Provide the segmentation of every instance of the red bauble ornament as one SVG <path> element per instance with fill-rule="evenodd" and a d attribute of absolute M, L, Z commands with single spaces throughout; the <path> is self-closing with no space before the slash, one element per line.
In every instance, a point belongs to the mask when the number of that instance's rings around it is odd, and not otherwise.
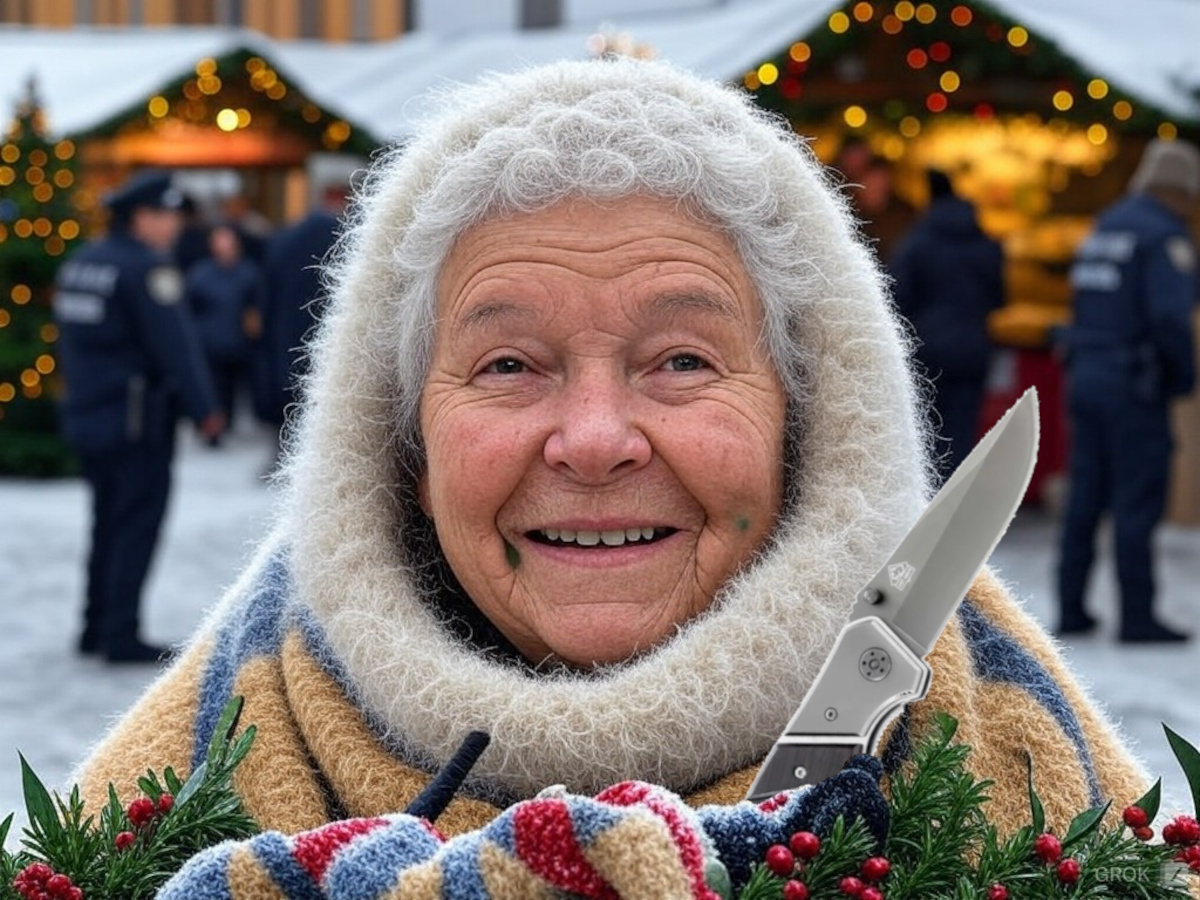
<path fill-rule="evenodd" d="M 809 860 L 817 856 L 821 847 L 821 842 L 818 836 L 811 831 L 794 832 L 789 841 L 790 848 L 797 857 L 804 860 Z"/>
<path fill-rule="evenodd" d="M 115 836 L 114 841 L 115 848 L 119 851 L 125 851 L 135 842 L 136 838 L 133 832 L 127 831 L 122 831 Z"/>
<path fill-rule="evenodd" d="M 1054 863 L 1060 859 L 1062 850 L 1061 843 L 1057 837 L 1048 832 L 1040 835 L 1034 840 L 1033 851 L 1038 858 L 1047 863 Z"/>
<path fill-rule="evenodd" d="M 1145 810 L 1135 805 L 1132 805 L 1125 808 L 1122 814 L 1123 821 L 1130 829 L 1136 829 L 1148 826 L 1149 822 L 1149 817 Z"/>
<path fill-rule="evenodd" d="M 174 798 L 172 794 L 163 792 L 160 796 L 157 805 L 157 811 L 160 815 L 164 815 L 171 810 L 174 804 Z"/>
<path fill-rule="evenodd" d="M 765 855 L 766 866 L 777 876 L 786 877 L 794 873 L 795 865 L 795 858 L 791 850 L 780 844 L 775 844 L 768 848 Z"/>
<path fill-rule="evenodd" d="M 1081 868 L 1079 862 L 1072 858 L 1067 858 L 1059 862 L 1056 869 L 1057 876 L 1061 882 L 1068 885 L 1074 884 L 1079 880 Z"/>
<path fill-rule="evenodd" d="M 809 896 L 809 892 L 808 888 L 803 882 L 793 879 L 784 883 L 783 894 L 784 900 L 808 900 Z"/>
<path fill-rule="evenodd" d="M 861 867 L 862 874 L 867 880 L 875 882 L 881 881 L 887 876 L 890 871 L 890 862 L 884 857 L 880 856 L 876 856 L 866 859 Z"/>
<path fill-rule="evenodd" d="M 997 883 L 989 887 L 987 895 L 987 900 L 1008 900 L 1009 894 L 1008 890 L 1003 884 Z"/>
<path fill-rule="evenodd" d="M 871 886 L 865 886 L 858 896 L 858 900 L 884 900 L 884 895 L 877 887 Z"/>

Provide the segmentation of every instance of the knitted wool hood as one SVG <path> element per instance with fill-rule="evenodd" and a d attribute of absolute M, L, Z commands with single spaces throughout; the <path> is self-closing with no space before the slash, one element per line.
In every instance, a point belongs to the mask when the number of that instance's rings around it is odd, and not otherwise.
<path fill-rule="evenodd" d="M 760 763 L 812 682 L 861 588 L 918 516 L 927 497 L 926 459 L 905 342 L 870 255 L 814 156 L 740 96 L 657 63 L 560 63 L 459 90 L 413 143 L 376 163 L 331 272 L 331 304 L 314 345 L 304 413 L 286 469 L 286 501 L 273 534 L 176 665 L 96 752 L 84 771 L 86 794 L 102 798 L 107 779 L 126 785 L 144 771 L 146 750 L 129 746 L 136 726 L 172 714 L 194 723 L 223 701 L 205 696 L 218 673 L 241 665 L 238 692 L 260 691 L 270 702 L 248 697 L 245 718 L 258 724 L 260 736 L 243 778 L 271 777 L 269 754 L 285 752 L 263 723 L 275 717 L 302 719 L 303 741 L 288 759 L 340 756 L 313 747 L 336 739 L 342 712 L 301 689 L 277 646 L 256 637 L 262 654 L 221 662 L 234 634 L 267 629 L 270 615 L 302 625 L 306 652 L 339 688 L 386 754 L 427 772 L 449 758 L 472 729 L 490 733 L 492 743 L 475 766 L 468 789 L 500 806 L 556 783 L 586 795 L 629 778 L 685 793 Z M 790 394 L 787 500 L 769 545 L 721 590 L 709 609 L 661 645 L 631 661 L 592 672 L 536 671 L 480 649 L 480 625 L 460 616 L 415 494 L 422 456 L 412 425 L 432 320 L 424 319 L 439 261 L 462 228 L 463 197 L 486 198 L 477 219 L 546 205 L 580 192 L 608 200 L 639 192 L 678 197 L 709 220 L 726 221 L 721 190 L 698 194 L 687 166 L 632 172 L 621 156 L 625 144 L 660 142 L 666 155 L 693 129 L 698 107 L 715 139 L 750 145 L 755 166 L 720 172 L 723 180 L 750 179 L 757 207 L 739 214 L 762 227 L 733 234 L 768 311 L 768 336 Z M 967 738 L 991 735 L 984 714 L 1016 708 L 1007 688 L 981 706 L 972 686 L 983 671 L 970 653 L 991 646 L 1002 680 L 1033 671 L 1054 689 L 1036 696 L 1026 687 L 1024 719 L 995 761 L 1014 788 L 1008 810 L 1024 808 L 1023 732 L 1062 734 L 1048 744 L 1068 768 L 1060 812 L 1096 793 L 1131 795 L 1139 775 L 1102 718 L 1070 680 L 1048 641 L 991 577 L 984 578 L 981 611 L 947 629 L 934 670 L 934 694 L 962 720 Z M 480 153 L 498 154 L 523 177 L 523 195 L 475 163 Z M 518 143 L 527 132 L 551 134 L 530 159 Z M 350 803 L 335 784 L 341 807 L 357 815 L 379 813 Z M 782 273 L 759 264 L 770 255 L 789 260 Z M 592 120 L 629 123 L 596 136 Z M 279 816 L 270 827 L 311 824 Z M 199 714 L 182 685 L 201 693 Z"/>

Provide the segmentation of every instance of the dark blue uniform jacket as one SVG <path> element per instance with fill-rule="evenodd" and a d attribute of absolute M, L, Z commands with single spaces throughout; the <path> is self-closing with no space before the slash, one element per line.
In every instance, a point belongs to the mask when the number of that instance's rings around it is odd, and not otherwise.
<path fill-rule="evenodd" d="M 1192 313 L 1197 294 L 1196 252 L 1184 221 L 1150 196 L 1138 193 L 1119 201 L 1101 214 L 1091 235 L 1080 248 L 1071 271 L 1075 319 L 1065 334 L 1069 362 L 1076 384 L 1095 392 L 1116 391 L 1122 397 L 1131 389 L 1138 398 L 1152 403 L 1191 392 L 1195 382 Z"/>
<path fill-rule="evenodd" d="M 961 378 L 984 378 L 989 365 L 991 343 L 986 326 L 987 314 L 1004 303 L 1003 252 L 999 244 L 983 232 L 977 222 L 973 207 L 961 198 L 950 196 L 936 199 L 899 246 L 890 264 L 894 296 L 899 311 L 911 322 L 920 341 L 917 356 L 929 369 L 930 374 Z"/>
<path fill-rule="evenodd" d="M 229 362 L 249 359 L 251 343 L 245 331 L 244 316 L 249 310 L 262 308 L 265 292 L 263 276 L 259 267 L 248 259 L 242 259 L 230 266 L 225 266 L 212 259 L 206 259 L 196 264 L 187 274 L 186 281 L 188 303 L 204 349 L 212 359 Z"/>
<path fill-rule="evenodd" d="M 55 316 L 59 329 L 58 356 L 65 378 L 65 394 L 61 409 L 65 437 L 78 452 L 86 454 L 110 453 L 127 443 L 147 439 L 172 427 L 180 406 L 197 422 L 216 410 L 212 386 L 198 341 L 184 304 L 182 278 L 169 259 L 119 231 L 78 251 L 59 270 L 54 301 Z"/>

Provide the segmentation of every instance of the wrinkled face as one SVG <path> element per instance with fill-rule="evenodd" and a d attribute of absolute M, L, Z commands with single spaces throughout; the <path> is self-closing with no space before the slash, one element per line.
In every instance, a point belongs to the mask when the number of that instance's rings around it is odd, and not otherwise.
<path fill-rule="evenodd" d="M 460 237 L 441 272 L 437 298 L 438 322 L 432 365 L 422 393 L 421 421 L 428 466 L 420 481 L 421 501 L 455 574 L 479 608 L 531 662 L 554 658 L 582 667 L 623 660 L 660 642 L 711 604 L 718 589 L 761 547 L 776 521 L 782 503 L 785 394 L 760 339 L 762 307 L 731 241 L 663 201 L 637 197 L 604 208 L 582 200 L 479 225 Z"/>

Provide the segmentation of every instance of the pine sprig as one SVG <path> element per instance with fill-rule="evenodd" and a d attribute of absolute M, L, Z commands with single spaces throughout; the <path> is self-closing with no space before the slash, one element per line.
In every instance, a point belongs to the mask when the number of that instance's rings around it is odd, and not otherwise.
<path fill-rule="evenodd" d="M 48 791 L 25 760 L 21 759 L 28 826 L 24 830 L 21 848 L 15 854 L 0 849 L 0 900 L 24 900 L 25 896 L 17 883 L 23 877 L 44 878 L 47 871 L 66 876 L 82 898 L 121 898 L 131 900 L 150 898 L 194 854 L 223 840 L 245 838 L 259 831 L 232 788 L 233 772 L 249 751 L 256 732 L 251 725 L 235 740 L 234 736 L 243 703 L 241 697 L 232 699 L 222 713 L 202 764 L 183 782 L 169 766 L 160 776 L 151 770 L 137 782 L 144 795 L 124 808 L 110 785 L 108 802 L 95 817 L 86 813 L 78 788 L 73 788 L 66 801 Z M 0 848 L 12 821 L 11 815 L 0 827 Z"/>

